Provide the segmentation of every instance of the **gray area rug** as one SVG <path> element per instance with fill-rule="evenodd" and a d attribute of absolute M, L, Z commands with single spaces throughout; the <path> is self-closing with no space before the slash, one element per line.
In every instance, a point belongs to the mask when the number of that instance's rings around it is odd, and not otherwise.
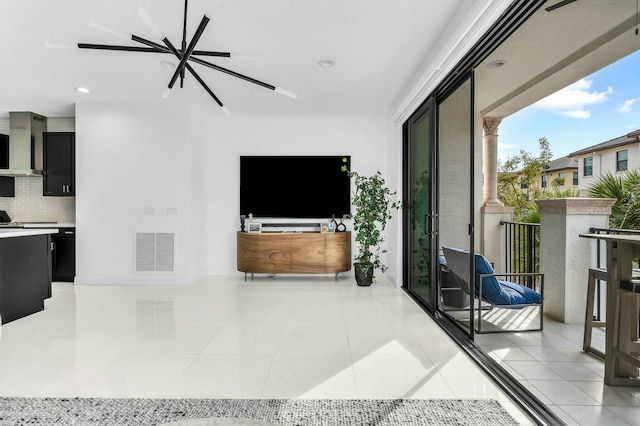
<path fill-rule="evenodd" d="M 229 418 L 235 417 L 266 421 L 288 426 L 333 426 L 458 425 L 517 425 L 515 419 L 509 415 L 498 401 L 485 399 L 444 399 L 422 400 L 406 399 L 390 400 L 290 400 L 268 399 L 112 399 L 90 398 L 0 398 L 0 425 L 89 425 L 94 426 L 129 425 L 148 426 L 190 419 L 218 417 Z"/>

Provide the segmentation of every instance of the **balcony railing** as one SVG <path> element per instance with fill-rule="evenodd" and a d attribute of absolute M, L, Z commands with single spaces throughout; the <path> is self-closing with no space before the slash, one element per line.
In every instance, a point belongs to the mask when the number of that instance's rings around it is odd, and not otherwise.
<path fill-rule="evenodd" d="M 539 256 L 540 252 L 540 225 L 533 223 L 512 222 L 502 221 L 501 225 L 505 226 L 505 267 L 508 273 L 536 273 L 540 272 Z M 520 283 L 524 285 L 532 284 L 534 283 Z"/>

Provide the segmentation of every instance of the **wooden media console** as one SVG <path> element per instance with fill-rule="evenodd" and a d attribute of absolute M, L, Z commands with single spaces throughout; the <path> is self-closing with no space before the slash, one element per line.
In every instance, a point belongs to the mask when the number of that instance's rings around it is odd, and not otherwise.
<path fill-rule="evenodd" d="M 237 270 L 246 274 L 250 273 L 283 274 L 334 274 L 337 281 L 339 272 L 345 272 L 351 270 L 351 232 L 326 233 L 312 232 L 271 232 L 255 233 L 237 232 Z"/>

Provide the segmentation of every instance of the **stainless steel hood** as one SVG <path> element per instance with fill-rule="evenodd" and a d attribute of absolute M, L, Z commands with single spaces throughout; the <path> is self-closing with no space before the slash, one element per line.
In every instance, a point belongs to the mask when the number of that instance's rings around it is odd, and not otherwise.
<path fill-rule="evenodd" d="M 0 175 L 11 176 L 42 176 L 43 164 L 43 134 L 46 130 L 46 117 L 30 112 L 10 112 L 9 159 L 9 169 L 0 169 Z"/>

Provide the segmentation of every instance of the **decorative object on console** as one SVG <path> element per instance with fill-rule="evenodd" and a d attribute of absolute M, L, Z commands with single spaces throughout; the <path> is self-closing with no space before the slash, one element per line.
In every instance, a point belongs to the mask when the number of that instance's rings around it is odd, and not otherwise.
<path fill-rule="evenodd" d="M 240 215 L 241 231 L 241 232 L 245 232 L 245 220 L 246 216 L 244 215 Z"/>
<path fill-rule="evenodd" d="M 322 223 L 320 229 L 321 229 L 321 233 L 331 233 L 335 232 L 335 225 L 333 222 L 329 222 L 327 223 Z"/>
<path fill-rule="evenodd" d="M 401 208 L 400 202 L 392 199 L 396 192 L 391 192 L 380 172 L 378 170 L 373 176 L 362 176 L 357 172 L 350 171 L 344 164 L 341 169 L 354 179 L 355 187 L 352 203 L 355 208 L 355 213 L 352 217 L 358 245 L 358 252 L 354 259 L 354 266 L 356 279 L 358 286 L 368 286 L 372 284 L 375 269 L 379 269 L 384 273 L 388 268 L 382 261 L 380 255 L 387 252 L 380 246 L 385 240 L 383 233 L 387 223 L 392 217 L 392 211 Z"/>
<path fill-rule="evenodd" d="M 345 232 L 346 230 L 346 226 L 344 223 L 342 217 L 336 227 L 336 232 Z"/>
<path fill-rule="evenodd" d="M 248 232 L 251 233 L 261 233 L 262 231 L 262 223 L 254 222 L 250 222 L 248 225 Z"/>
<path fill-rule="evenodd" d="M 232 58 L 245 57 L 249 55 L 241 55 L 225 52 L 194 50 L 210 19 L 205 14 L 188 45 L 187 44 L 187 18 L 188 0 L 185 0 L 182 39 L 181 45 L 178 49 L 164 34 L 156 23 L 142 8 L 138 9 L 139 16 L 164 44 L 159 44 L 132 34 L 127 34 L 93 23 L 89 24 L 93 27 L 125 39 L 134 41 L 148 47 L 78 43 L 78 47 L 82 49 L 90 49 L 169 54 L 175 56 L 179 61 L 167 88 L 162 95 L 167 98 L 176 81 L 180 76 L 180 86 L 182 89 L 186 70 L 190 73 L 223 110 L 225 114 L 230 115 L 229 111 L 203 80 L 189 64 L 188 61 L 199 64 L 255 84 L 292 98 L 297 98 L 297 94 L 273 85 L 255 79 L 204 60 L 196 56 Z"/>
<path fill-rule="evenodd" d="M 334 230 L 336 229 L 338 224 L 336 220 L 335 219 L 335 215 L 332 215 L 332 218 L 330 222 L 333 226 Z"/>

